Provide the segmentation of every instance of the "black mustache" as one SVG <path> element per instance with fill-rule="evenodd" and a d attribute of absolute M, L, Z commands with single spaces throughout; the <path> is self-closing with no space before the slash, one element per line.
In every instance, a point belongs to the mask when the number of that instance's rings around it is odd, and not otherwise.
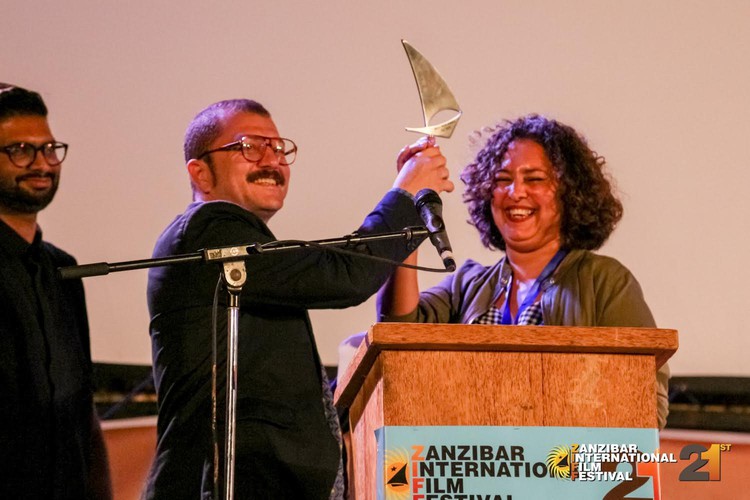
<path fill-rule="evenodd" d="M 22 175 L 16 178 L 18 182 L 19 181 L 31 178 L 49 178 L 54 180 L 57 175 L 50 172 L 30 172 L 30 173 Z"/>
<path fill-rule="evenodd" d="M 252 172 L 247 175 L 247 182 L 253 182 L 259 179 L 269 178 L 274 180 L 279 186 L 283 186 L 285 183 L 285 179 L 278 170 L 264 169 L 258 170 Z"/>

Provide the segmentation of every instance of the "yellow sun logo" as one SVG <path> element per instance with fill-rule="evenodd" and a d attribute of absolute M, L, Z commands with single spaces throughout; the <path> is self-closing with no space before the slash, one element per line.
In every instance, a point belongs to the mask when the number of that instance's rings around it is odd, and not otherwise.
<path fill-rule="evenodd" d="M 570 447 L 561 446 L 553 449 L 547 456 L 546 465 L 551 477 L 559 479 L 571 479 L 571 472 L 573 456 Z"/>

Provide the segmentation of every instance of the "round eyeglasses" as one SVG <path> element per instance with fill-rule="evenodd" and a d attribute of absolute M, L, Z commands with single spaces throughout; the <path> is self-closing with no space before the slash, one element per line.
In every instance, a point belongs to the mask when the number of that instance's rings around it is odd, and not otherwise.
<path fill-rule="evenodd" d="M 38 152 L 41 152 L 43 157 L 49 166 L 56 166 L 62 163 L 66 156 L 68 144 L 57 142 L 48 142 L 37 146 L 33 144 L 25 142 L 20 142 L 0 147 L 0 151 L 6 154 L 14 165 L 20 168 L 26 168 L 34 163 Z"/>
<path fill-rule="evenodd" d="M 286 138 L 274 137 L 267 137 L 255 135 L 247 135 L 242 137 L 237 141 L 225 145 L 205 152 L 198 156 L 198 160 L 209 154 L 220 151 L 240 151 L 246 160 L 252 162 L 257 162 L 261 160 L 265 154 L 267 148 L 269 146 L 281 165 L 291 165 L 295 161 L 297 153 L 297 145 L 291 140 Z"/>

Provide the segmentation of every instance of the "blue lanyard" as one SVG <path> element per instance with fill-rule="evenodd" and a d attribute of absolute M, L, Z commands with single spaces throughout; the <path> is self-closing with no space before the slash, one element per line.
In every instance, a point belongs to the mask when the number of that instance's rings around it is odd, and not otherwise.
<path fill-rule="evenodd" d="M 511 285 L 506 292 L 506 298 L 501 319 L 501 324 L 508 325 L 517 324 L 521 313 L 534 304 L 542 284 L 554 271 L 565 256 L 567 252 L 561 249 L 555 255 L 547 264 L 542 271 L 525 297 L 523 302 L 519 307 L 515 318 L 511 318 L 510 305 L 511 300 L 510 293 Z"/>

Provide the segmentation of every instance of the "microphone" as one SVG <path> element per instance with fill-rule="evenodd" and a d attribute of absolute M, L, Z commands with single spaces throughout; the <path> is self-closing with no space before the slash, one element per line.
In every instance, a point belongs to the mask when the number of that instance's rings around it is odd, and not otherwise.
<path fill-rule="evenodd" d="M 417 194 L 415 198 L 415 205 L 430 234 L 430 239 L 441 258 L 446 269 L 451 272 L 456 269 L 456 264 L 453 256 L 451 247 L 442 217 L 442 201 L 436 192 L 431 189 L 422 189 Z"/>

